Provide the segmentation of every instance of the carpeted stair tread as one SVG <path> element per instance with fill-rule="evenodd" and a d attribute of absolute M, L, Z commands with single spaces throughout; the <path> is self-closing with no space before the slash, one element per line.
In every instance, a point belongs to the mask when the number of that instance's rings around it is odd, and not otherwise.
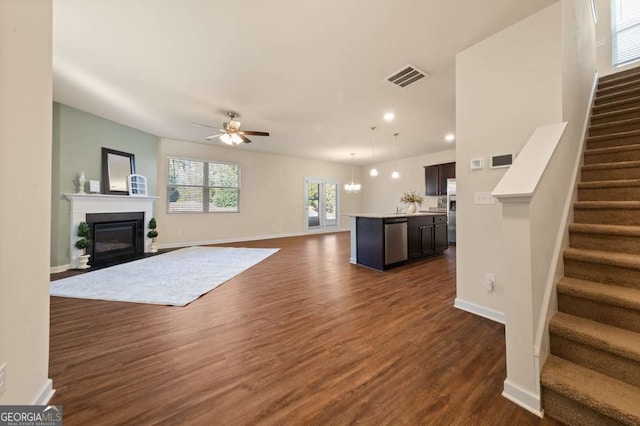
<path fill-rule="evenodd" d="M 605 122 L 600 124 L 593 124 L 589 126 L 589 131 L 596 131 L 618 126 L 631 125 L 640 125 L 640 118 L 628 118 L 630 119 L 625 119 Z M 617 133 L 616 131 L 611 133 Z"/>
<path fill-rule="evenodd" d="M 594 114 L 592 115 L 591 120 L 592 124 L 595 121 L 606 121 L 610 119 L 614 119 L 619 116 L 624 115 L 636 115 L 640 116 L 640 106 L 635 106 L 633 107 L 622 108 L 612 111 L 605 112 Z M 640 98 L 638 98 L 638 102 L 640 102 Z"/>
<path fill-rule="evenodd" d="M 616 180 L 596 181 L 582 182 L 578 183 L 578 189 L 608 188 L 631 187 L 640 186 L 640 179 L 627 179 L 625 180 Z"/>
<path fill-rule="evenodd" d="M 631 210 L 640 209 L 640 201 L 578 201 L 574 203 L 574 208 L 581 209 L 610 209 Z"/>
<path fill-rule="evenodd" d="M 631 131 L 617 132 L 604 135 L 590 136 L 587 138 L 587 142 L 595 142 L 604 140 L 619 139 L 640 136 L 640 130 L 633 130 Z"/>
<path fill-rule="evenodd" d="M 640 270 L 640 255 L 624 253 L 618 253 L 606 251 L 589 250 L 572 248 L 568 248 L 564 250 L 564 258 L 566 259 L 584 262 L 621 267 Z"/>
<path fill-rule="evenodd" d="M 640 161 L 625 161 L 621 162 L 601 163 L 581 166 L 583 171 L 596 170 L 619 169 L 640 167 Z"/>
<path fill-rule="evenodd" d="M 598 82 L 600 87 L 602 86 L 619 84 L 622 81 L 631 80 L 640 78 L 640 67 L 636 67 L 627 70 L 615 73 L 600 77 Z"/>
<path fill-rule="evenodd" d="M 569 232 L 577 232 L 593 234 L 608 235 L 625 236 L 640 237 L 640 226 L 607 225 L 600 224 L 578 223 L 573 223 L 569 225 Z"/>
<path fill-rule="evenodd" d="M 636 85 L 635 87 L 621 90 L 610 93 L 602 94 L 598 95 L 595 99 L 596 104 L 599 105 L 603 103 L 606 103 L 612 100 L 617 100 L 620 98 L 628 99 L 628 98 L 640 96 L 640 88 Z"/>
<path fill-rule="evenodd" d="M 631 310 L 640 311 L 640 290 L 584 280 L 562 277 L 557 284 L 557 289 L 558 293 L 601 302 L 607 304 L 612 305 Z"/>
<path fill-rule="evenodd" d="M 631 144 L 629 145 L 625 145 L 612 147 L 592 149 L 585 150 L 584 153 L 585 156 L 597 155 L 613 153 L 634 151 L 636 150 L 640 150 L 640 144 Z"/>
<path fill-rule="evenodd" d="M 598 87 L 597 96 L 599 96 L 610 93 L 615 92 L 623 91 L 637 87 L 640 81 L 640 74 L 636 74 L 632 77 L 629 77 L 604 85 L 604 87 Z"/>
<path fill-rule="evenodd" d="M 630 97 L 625 99 L 619 100 L 614 100 L 595 105 L 592 110 L 592 114 L 596 115 L 608 112 L 619 111 L 619 110 L 634 107 L 640 105 L 640 96 L 635 97 Z"/>
<path fill-rule="evenodd" d="M 640 333 L 635 332 L 612 326 L 576 316 L 558 312 L 551 320 L 549 326 L 550 332 L 576 342 L 582 343 L 617 355 L 640 363 Z"/>
<path fill-rule="evenodd" d="M 640 425 L 640 388 L 617 380 L 552 355 L 546 360 L 541 376 L 541 384 L 552 391 L 571 399 L 620 422 L 627 425 Z"/>

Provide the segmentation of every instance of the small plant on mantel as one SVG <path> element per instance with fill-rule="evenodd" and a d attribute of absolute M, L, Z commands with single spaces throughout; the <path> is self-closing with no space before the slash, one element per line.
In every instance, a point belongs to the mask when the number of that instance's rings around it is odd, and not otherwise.
<path fill-rule="evenodd" d="M 90 255 L 86 254 L 86 249 L 91 246 L 91 227 L 84 221 L 79 223 L 78 227 L 77 236 L 81 238 L 75 242 L 75 247 L 82 250 L 82 255 L 80 255 L 78 269 L 85 269 L 89 268 L 88 262 Z"/>
<path fill-rule="evenodd" d="M 156 239 L 158 236 L 158 232 L 156 231 L 157 225 L 155 218 L 151 218 L 148 225 L 149 231 L 147 234 L 147 237 L 151 238 L 152 242 L 150 248 L 150 252 L 155 253 L 158 251 Z"/>
<path fill-rule="evenodd" d="M 415 213 L 417 209 L 416 204 L 420 206 L 424 203 L 424 197 L 414 190 L 404 193 L 400 200 L 402 202 L 409 205 L 408 210 L 411 213 Z"/>

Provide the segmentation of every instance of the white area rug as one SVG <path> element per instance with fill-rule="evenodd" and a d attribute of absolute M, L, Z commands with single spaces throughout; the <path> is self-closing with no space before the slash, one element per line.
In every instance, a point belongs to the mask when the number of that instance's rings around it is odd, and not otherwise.
<path fill-rule="evenodd" d="M 50 282 L 50 294 L 54 296 L 167 305 L 184 306 L 242 272 L 277 252 L 278 249 L 203 247 L 191 247 L 163 254 Z"/>

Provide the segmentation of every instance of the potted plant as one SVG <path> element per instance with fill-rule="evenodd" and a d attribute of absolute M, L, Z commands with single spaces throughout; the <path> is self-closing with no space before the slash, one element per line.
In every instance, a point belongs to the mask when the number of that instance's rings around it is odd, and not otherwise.
<path fill-rule="evenodd" d="M 416 203 L 420 207 L 424 202 L 424 197 L 414 190 L 404 193 L 400 200 L 402 202 L 408 205 L 408 213 L 416 213 L 417 209 Z"/>
<path fill-rule="evenodd" d="M 79 223 L 78 227 L 77 236 L 81 238 L 75 242 L 75 247 L 82 250 L 82 255 L 79 256 L 78 261 L 79 259 L 78 269 L 86 269 L 90 267 L 88 263 L 90 255 L 86 254 L 86 249 L 91 246 L 91 239 L 90 241 L 91 231 L 90 227 L 85 221 Z"/>
<path fill-rule="evenodd" d="M 150 247 L 150 252 L 155 254 L 158 250 L 156 239 L 158 235 L 158 232 L 156 231 L 157 225 L 155 218 L 151 218 L 148 225 L 149 231 L 147 235 L 152 241 Z"/>

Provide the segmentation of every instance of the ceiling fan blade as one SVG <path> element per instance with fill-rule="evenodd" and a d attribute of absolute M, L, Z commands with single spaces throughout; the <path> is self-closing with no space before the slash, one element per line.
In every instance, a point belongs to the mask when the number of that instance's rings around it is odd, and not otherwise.
<path fill-rule="evenodd" d="M 238 135 L 242 140 L 245 143 L 251 143 L 252 141 L 244 136 L 243 134 L 238 134 Z"/>
<path fill-rule="evenodd" d="M 198 123 L 191 123 L 191 125 L 200 127 L 213 128 L 217 129 L 219 127 Z"/>
<path fill-rule="evenodd" d="M 265 132 L 255 131 L 246 130 L 244 131 L 237 132 L 240 134 L 248 135 L 261 136 L 270 136 L 269 132 Z"/>
<path fill-rule="evenodd" d="M 204 139 L 208 140 L 212 140 L 219 137 L 223 135 L 225 133 L 218 133 L 220 134 L 216 134 L 208 136 Z"/>

